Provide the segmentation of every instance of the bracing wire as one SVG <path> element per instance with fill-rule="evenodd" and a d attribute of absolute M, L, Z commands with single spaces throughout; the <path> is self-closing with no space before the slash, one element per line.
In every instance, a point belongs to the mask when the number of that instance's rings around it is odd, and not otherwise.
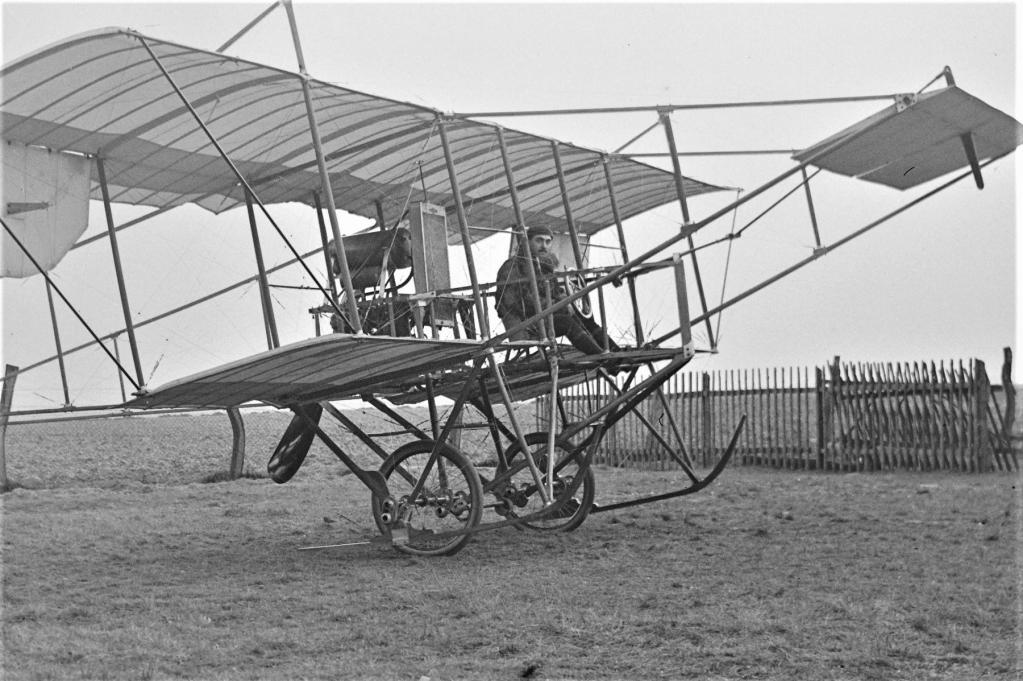
<path fill-rule="evenodd" d="M 31 262 L 67 306 L 96 342 L 103 350 L 118 369 L 128 380 L 137 391 L 142 388 L 109 349 L 102 342 L 99 337 L 61 290 L 53 281 L 49 275 L 6 222 L 0 219 L 0 223 L 15 243 Z"/>
<path fill-rule="evenodd" d="M 728 244 L 726 254 L 726 258 L 724 272 L 722 277 L 721 294 L 720 293 L 719 307 L 724 303 L 727 281 L 730 268 L 730 264 L 734 240 L 738 209 L 738 205 L 733 212 L 732 223 L 729 234 Z M 717 323 L 714 336 L 720 344 L 720 330 L 723 317 L 723 313 L 719 313 L 717 317 Z M 740 188 L 736 190 L 736 202 L 738 202 L 744 190 Z"/>
<path fill-rule="evenodd" d="M 435 119 L 431 125 L 429 133 L 412 163 L 418 166 L 422 191 L 425 199 L 428 195 L 422 168 L 421 156 L 429 146 L 436 132 L 438 123 Z M 416 190 L 414 182 L 409 184 L 409 188 L 403 202 L 399 216 L 393 226 L 390 241 L 385 251 L 388 255 L 397 237 L 397 228 L 401 221 L 407 216 L 412 196 Z M 382 288 L 378 285 L 376 289 L 369 294 L 373 296 L 385 295 L 390 292 L 396 292 L 398 288 L 407 284 L 408 279 L 399 286 L 392 289 L 387 289 L 387 284 Z M 367 259 L 352 274 L 353 278 L 360 274 L 369 263 Z M 387 225 L 383 223 L 380 227 L 387 229 Z M 393 273 L 390 280 L 393 284 Z M 386 268 L 386 257 L 384 264 Z"/>

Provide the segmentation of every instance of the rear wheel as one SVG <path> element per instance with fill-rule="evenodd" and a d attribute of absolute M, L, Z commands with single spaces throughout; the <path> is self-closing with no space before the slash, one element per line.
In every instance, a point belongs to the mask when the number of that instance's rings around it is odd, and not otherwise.
<path fill-rule="evenodd" d="M 554 473 L 554 499 L 560 501 L 578 476 L 582 474 L 582 480 L 572 495 L 561 508 L 550 516 L 524 521 L 520 524 L 535 530 L 551 531 L 572 531 L 582 524 L 592 507 L 595 495 L 595 480 L 593 472 L 588 466 L 582 473 L 575 457 Z M 509 514 L 521 516 L 538 512 L 544 508 L 541 496 L 530 471 L 527 466 L 513 476 L 511 489 L 503 494 Z M 524 437 L 542 475 L 546 476 L 548 434 L 544 432 L 533 432 Z M 522 461 L 523 457 L 519 443 L 515 440 L 506 451 L 506 459 L 511 466 Z M 556 463 L 574 449 L 568 441 L 555 439 L 554 455 Z"/>
<path fill-rule="evenodd" d="M 391 499 L 384 499 L 374 494 L 371 501 L 374 520 L 381 532 L 391 531 L 396 536 L 395 547 L 402 552 L 426 556 L 455 554 L 469 541 L 471 535 L 437 536 L 444 534 L 469 530 L 478 525 L 482 512 L 483 488 L 475 468 L 463 453 L 447 444 L 441 445 L 437 457 L 420 492 L 413 499 L 410 495 L 426 468 L 435 444 L 434 440 L 416 440 L 400 447 L 383 462 L 380 471 L 387 483 Z"/>

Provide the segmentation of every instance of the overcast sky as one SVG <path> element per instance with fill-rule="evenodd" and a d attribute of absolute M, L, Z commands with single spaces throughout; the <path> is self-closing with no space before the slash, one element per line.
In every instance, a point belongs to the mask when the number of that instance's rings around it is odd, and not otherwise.
<path fill-rule="evenodd" d="M 1018 14 L 1015 3 L 987 4 L 329 4 L 297 1 L 294 5 L 309 73 L 318 79 L 447 111 L 467 112 L 772 100 L 887 94 L 919 90 L 948 64 L 961 88 L 1017 118 Z M 969 179 L 727 311 L 720 328 L 720 354 L 698 358 L 695 369 L 815 366 L 836 355 L 857 363 L 983 358 L 997 380 L 1003 347 L 1016 344 L 1019 300 L 1017 277 L 1015 154 L 985 169 L 987 187 L 979 192 Z M 267 6 L 263 4 L 148 3 L 2 3 L 4 63 L 55 41 L 96 28 L 118 26 L 213 51 Z M 803 149 L 885 106 L 883 102 L 785 108 L 676 112 L 672 118 L 680 150 Z M 231 318 L 231 309 L 258 311 L 254 290 L 203 311 L 200 320 L 147 332 L 142 364 L 155 385 L 262 348 L 262 329 Z M 143 319 L 216 285 L 204 271 L 221 270 L 228 281 L 249 273 L 193 254 L 166 263 L 159 257 L 206 225 L 225 219 L 245 239 L 244 210 L 218 218 L 187 207 L 146 233 L 163 244 L 129 272 L 129 284 L 154 272 L 160 284 L 132 297 L 133 310 Z M 734 243 L 727 270 L 726 298 L 810 254 L 814 240 L 805 203 L 796 203 Z M 918 195 L 823 173 L 815 188 L 815 206 L 826 244 Z M 4 362 L 25 365 L 54 351 L 41 287 L 28 281 L 4 282 Z M 509 127 L 612 151 L 656 121 L 652 113 L 611 116 L 510 118 Z M 792 166 L 787 156 L 683 157 L 683 173 L 711 183 L 750 190 Z M 297 67 L 284 12 L 279 10 L 228 52 L 293 71 Z M 110 258 L 101 252 L 75 255 L 62 276 L 82 298 L 103 288 L 107 306 L 87 300 L 82 304 L 108 319 L 97 330 L 105 334 L 117 325 L 116 292 L 91 280 L 101 276 L 88 258 Z M 118 401 L 102 357 L 82 354 L 71 389 L 74 402 Z M 681 217 L 676 205 L 627 226 L 634 254 L 674 233 Z M 307 308 L 319 304 L 314 295 L 279 293 L 286 341 L 313 333 Z M 57 369 L 23 378 L 27 387 L 14 408 L 57 406 L 62 400 Z M 657 285 L 641 289 L 645 327 L 669 315 L 674 303 Z M 710 303 L 721 299 L 725 251 L 705 264 Z M 732 194 L 691 200 L 690 209 L 696 220 L 736 197 Z M 85 338 L 70 315 L 60 312 L 66 347 Z M 663 134 L 655 131 L 629 150 L 665 151 Z M 731 228 L 730 216 L 698 243 Z M 366 221 L 343 218 L 342 229 L 360 229 Z M 90 233 L 103 228 L 102 213 L 94 211 Z M 734 219 L 739 226 L 756 214 L 744 208 Z M 229 250 L 235 242 L 223 235 L 218 246 Z"/>

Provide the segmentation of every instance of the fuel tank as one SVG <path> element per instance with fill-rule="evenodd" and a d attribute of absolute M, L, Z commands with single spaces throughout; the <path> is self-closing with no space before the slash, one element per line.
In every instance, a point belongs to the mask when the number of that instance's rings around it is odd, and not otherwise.
<path fill-rule="evenodd" d="M 391 230 L 367 232 L 343 237 L 343 242 L 346 259 L 355 290 L 366 289 L 377 285 L 384 263 L 384 257 L 390 247 L 386 268 L 390 271 L 412 267 L 412 250 L 411 235 L 405 227 Z M 336 277 L 340 276 L 341 268 L 335 257 L 334 240 L 328 243 L 332 273 Z"/>

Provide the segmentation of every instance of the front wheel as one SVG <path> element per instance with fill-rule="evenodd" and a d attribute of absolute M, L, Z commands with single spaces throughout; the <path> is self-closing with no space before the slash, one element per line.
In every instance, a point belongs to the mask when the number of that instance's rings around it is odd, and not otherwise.
<path fill-rule="evenodd" d="M 571 531 L 580 526 L 587 516 L 593 504 L 595 495 L 595 479 L 592 469 L 588 466 L 581 472 L 577 458 L 573 457 L 561 468 L 555 471 L 554 490 L 554 499 L 559 502 L 578 476 L 582 474 L 582 479 L 571 498 L 567 499 L 561 509 L 550 516 L 544 516 L 528 521 L 522 521 L 522 525 L 536 530 L 551 531 Z M 506 495 L 510 513 L 521 516 L 543 510 L 543 503 L 529 469 L 525 467 L 513 477 L 510 493 Z M 524 437 L 542 474 L 546 474 L 546 460 L 548 437 L 547 432 L 533 432 Z M 558 462 L 574 448 L 569 441 L 556 439 L 554 445 L 554 459 Z M 521 447 L 516 439 L 506 451 L 506 460 L 512 465 L 522 460 Z"/>
<path fill-rule="evenodd" d="M 408 540 L 395 542 L 395 548 L 406 553 L 426 556 L 451 555 L 463 548 L 470 538 L 469 533 L 452 536 L 448 533 L 467 531 L 479 524 L 482 512 L 483 489 L 478 474 L 466 455 L 446 444 L 441 445 L 420 492 L 412 499 L 412 491 L 425 471 L 435 444 L 434 440 L 416 440 L 400 447 L 384 461 L 379 471 L 387 481 L 390 499 L 383 499 L 374 494 L 371 500 L 373 518 L 381 532 L 408 532 Z"/>

